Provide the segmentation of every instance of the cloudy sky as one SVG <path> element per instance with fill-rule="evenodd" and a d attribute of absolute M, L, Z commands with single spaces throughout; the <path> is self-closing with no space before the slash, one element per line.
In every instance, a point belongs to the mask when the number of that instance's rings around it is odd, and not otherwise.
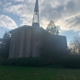
<path fill-rule="evenodd" d="M 67 40 L 68 42 L 72 40 L 74 36 L 80 36 L 80 0 L 39 0 L 40 17 L 40 26 L 44 28 L 46 28 L 50 21 L 51 20 L 53 20 L 55 22 L 56 26 L 58 26 L 60 30 L 60 35 L 62 35 L 67 36 Z M 3 36 L 4 32 L 14 29 L 23 25 L 32 25 L 32 21 L 34 9 L 35 1 L 37 0 L 0 0 L 0 39 Z"/>

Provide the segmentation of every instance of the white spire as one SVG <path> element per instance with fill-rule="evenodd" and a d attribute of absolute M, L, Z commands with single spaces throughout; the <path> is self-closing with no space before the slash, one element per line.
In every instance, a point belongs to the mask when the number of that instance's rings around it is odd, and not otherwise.
<path fill-rule="evenodd" d="M 38 0 L 36 0 L 36 4 L 35 5 L 33 18 L 33 24 L 32 22 L 33 27 L 39 27 L 39 11 Z"/>

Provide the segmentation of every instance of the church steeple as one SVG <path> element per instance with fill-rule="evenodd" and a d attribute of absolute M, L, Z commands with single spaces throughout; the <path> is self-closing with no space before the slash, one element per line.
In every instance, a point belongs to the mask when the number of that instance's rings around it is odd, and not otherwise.
<path fill-rule="evenodd" d="M 39 0 L 36 0 L 36 2 L 34 12 L 38 12 L 37 13 L 39 12 L 38 1 Z"/>
<path fill-rule="evenodd" d="M 39 11 L 38 0 L 36 0 L 36 2 L 34 10 L 33 21 L 32 26 L 35 27 L 39 27 Z"/>

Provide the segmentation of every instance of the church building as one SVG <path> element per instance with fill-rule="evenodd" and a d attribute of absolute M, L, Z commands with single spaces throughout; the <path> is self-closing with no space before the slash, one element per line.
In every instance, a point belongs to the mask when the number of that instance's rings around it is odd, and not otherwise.
<path fill-rule="evenodd" d="M 38 0 L 36 0 L 36 2 L 34 12 L 32 26 L 23 25 L 25 26 L 23 26 L 10 31 L 11 35 L 10 45 L 9 58 L 14 58 L 29 57 L 39 57 L 40 55 L 41 49 L 44 43 L 44 41 L 49 37 L 47 37 L 49 34 L 47 31 L 40 27 L 39 20 L 39 13 Z M 60 41 L 65 42 L 64 43 L 62 47 L 62 44 L 61 46 L 59 45 L 57 46 L 59 49 L 59 46 L 62 50 L 64 47 L 65 51 L 67 48 L 67 44 L 66 37 L 64 36 L 59 36 L 60 38 L 60 40 L 58 38 L 58 36 L 54 38 L 58 39 L 60 43 L 62 43 Z M 49 38 L 50 40 L 50 37 Z"/>

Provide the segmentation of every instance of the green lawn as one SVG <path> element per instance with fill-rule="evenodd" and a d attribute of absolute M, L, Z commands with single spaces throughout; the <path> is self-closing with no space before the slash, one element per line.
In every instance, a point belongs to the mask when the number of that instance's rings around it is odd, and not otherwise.
<path fill-rule="evenodd" d="M 16 67 L 12 66 L 14 67 L 10 66 L 0 66 L 0 80 L 80 80 L 80 69 L 67 69 L 57 68 L 43 67 Z"/>

